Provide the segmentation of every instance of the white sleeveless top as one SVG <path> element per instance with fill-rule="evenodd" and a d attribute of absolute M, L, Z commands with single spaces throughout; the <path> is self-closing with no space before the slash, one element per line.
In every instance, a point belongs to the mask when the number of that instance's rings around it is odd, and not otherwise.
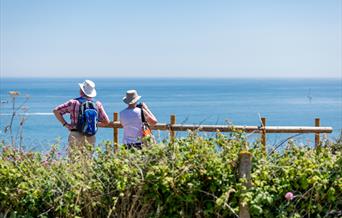
<path fill-rule="evenodd" d="M 139 143 L 141 142 L 142 134 L 142 128 L 141 109 L 137 107 L 133 109 L 129 108 L 123 109 L 120 113 L 120 121 L 123 126 L 124 131 L 123 140 L 123 144 Z"/>

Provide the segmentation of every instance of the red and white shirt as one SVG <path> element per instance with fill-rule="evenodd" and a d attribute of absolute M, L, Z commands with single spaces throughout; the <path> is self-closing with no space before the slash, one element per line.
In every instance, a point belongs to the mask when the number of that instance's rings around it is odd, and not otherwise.
<path fill-rule="evenodd" d="M 69 113 L 70 115 L 71 124 L 70 124 L 73 129 L 76 129 L 79 111 L 80 103 L 79 101 L 75 99 L 72 99 L 60 105 L 55 108 L 55 110 L 56 110 L 62 115 Z M 100 101 L 96 101 L 96 105 L 98 110 L 98 119 L 101 123 L 101 121 L 105 121 L 110 122 L 110 121 L 107 114 L 106 113 L 101 102 Z M 92 98 L 87 98 L 87 100 L 92 100 Z"/>

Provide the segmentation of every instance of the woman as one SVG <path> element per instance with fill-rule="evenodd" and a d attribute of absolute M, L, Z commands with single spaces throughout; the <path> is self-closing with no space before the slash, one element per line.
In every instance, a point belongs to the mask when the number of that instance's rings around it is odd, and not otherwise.
<path fill-rule="evenodd" d="M 123 99 L 124 103 L 125 103 L 129 106 L 120 112 L 120 121 L 123 126 L 124 130 L 123 142 L 128 148 L 132 148 L 132 147 L 136 148 L 141 149 L 142 145 L 143 130 L 143 117 L 148 124 L 153 126 L 157 123 L 157 119 L 149 109 L 145 103 L 137 104 L 138 100 L 142 97 L 138 95 L 137 90 L 128 90 L 125 97 Z"/>

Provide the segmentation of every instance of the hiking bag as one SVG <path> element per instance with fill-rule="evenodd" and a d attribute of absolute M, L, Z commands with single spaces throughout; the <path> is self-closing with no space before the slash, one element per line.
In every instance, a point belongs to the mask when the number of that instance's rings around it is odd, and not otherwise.
<path fill-rule="evenodd" d="M 140 108 L 141 110 L 142 126 L 142 133 L 143 137 L 145 137 L 153 134 L 152 133 L 152 132 L 149 126 L 149 125 L 145 119 L 144 113 L 142 108 Z"/>
<path fill-rule="evenodd" d="M 77 99 L 80 103 L 79 112 L 78 116 L 77 127 L 77 131 L 87 136 L 92 136 L 96 134 L 98 127 L 97 129 L 98 115 L 98 110 L 96 105 L 97 104 L 92 101 L 82 97 Z"/>
<path fill-rule="evenodd" d="M 142 107 L 140 108 L 141 110 L 142 126 L 142 136 L 143 140 L 144 138 L 148 140 L 143 142 L 143 143 L 148 146 L 151 142 L 154 143 L 156 143 L 155 139 L 152 133 L 152 131 L 147 121 L 146 121 Z"/>

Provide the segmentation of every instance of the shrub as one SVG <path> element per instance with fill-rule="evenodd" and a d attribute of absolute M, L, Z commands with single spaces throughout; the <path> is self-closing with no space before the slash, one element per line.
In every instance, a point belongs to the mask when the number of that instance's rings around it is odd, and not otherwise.
<path fill-rule="evenodd" d="M 0 216 L 51 217 L 179 217 L 237 217 L 239 206 L 239 200 L 249 204 L 251 215 L 255 217 L 300 217 L 307 216 L 318 217 L 341 216 L 342 201 L 341 143 L 337 142 L 330 147 L 324 147 L 316 150 L 308 147 L 298 147 L 290 143 L 283 151 L 274 153 L 266 158 L 262 156 L 261 146 L 256 142 L 250 149 L 253 155 L 252 178 L 252 186 L 248 191 L 243 185 L 244 181 L 238 178 L 238 157 L 241 149 L 246 143 L 241 134 L 235 133 L 228 137 L 219 134 L 214 138 L 203 138 L 191 132 L 188 137 L 177 139 L 173 142 L 157 144 L 141 150 L 127 150 L 122 147 L 115 155 L 106 153 L 99 148 L 93 151 L 93 158 L 76 151 L 72 157 L 59 157 L 57 146 L 52 146 L 50 152 L 45 155 L 39 153 L 25 152 L 9 146 L 3 146 L 0 158 Z"/>

